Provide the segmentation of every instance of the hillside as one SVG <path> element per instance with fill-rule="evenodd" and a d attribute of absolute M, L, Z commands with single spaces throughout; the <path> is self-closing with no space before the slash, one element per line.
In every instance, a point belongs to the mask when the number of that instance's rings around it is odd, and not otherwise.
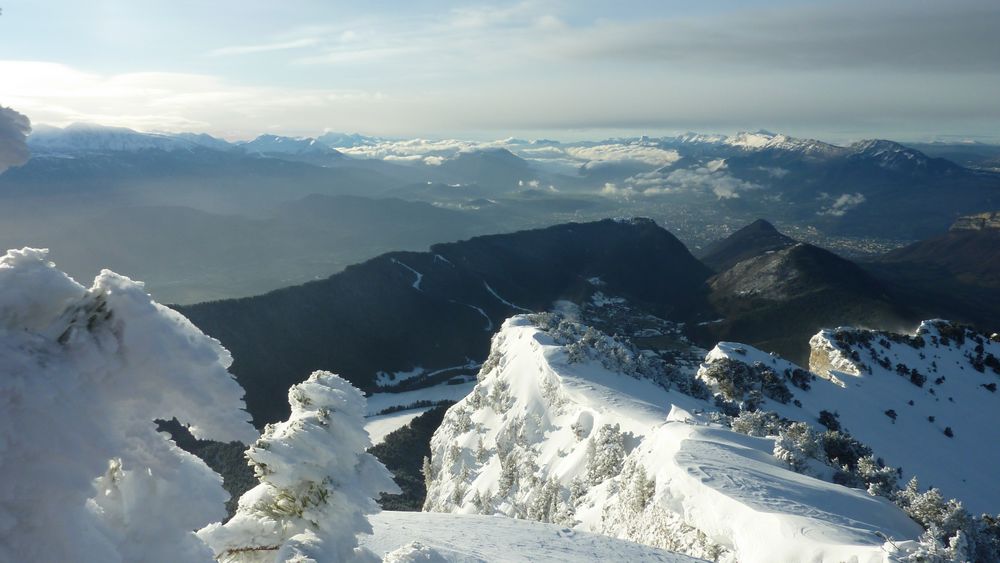
<path fill-rule="evenodd" d="M 411 374 L 400 388 L 420 387 L 465 372 L 485 359 L 490 337 L 504 318 L 517 312 L 548 310 L 556 300 L 586 301 L 596 290 L 590 280 L 599 279 L 608 293 L 624 297 L 671 320 L 688 320 L 707 314 L 704 283 L 710 273 L 675 237 L 649 220 L 605 221 L 569 224 L 518 233 L 477 237 L 464 242 L 434 245 L 429 252 L 400 252 L 387 254 L 349 268 L 325 280 L 271 292 L 263 296 L 182 307 L 181 311 L 232 351 L 235 361 L 232 370 L 247 392 L 247 404 L 258 425 L 282 418 L 285 407 L 272 400 L 316 368 L 335 371 L 366 391 L 377 390 L 378 374 Z"/>
<path fill-rule="evenodd" d="M 997 319 L 1000 318 L 1000 229 L 997 225 L 996 212 L 958 218 L 947 232 L 912 244 L 863 263 L 866 269 L 889 285 L 896 298 L 910 303 L 925 317 L 934 316 L 945 317 L 973 324 L 980 330 L 990 332 L 1000 329 Z"/>
<path fill-rule="evenodd" d="M 788 394 L 763 396 L 757 406 L 792 420 L 807 422 L 819 430 L 827 428 L 820 420 L 848 431 L 891 466 L 901 468 L 900 482 L 919 477 L 921 485 L 939 488 L 946 497 L 958 498 L 974 513 L 996 513 L 1000 507 L 1000 491 L 994 485 L 993 469 L 1000 461 L 1000 450 L 981 446 L 1000 440 L 1000 432 L 993 421 L 1000 405 L 996 389 L 1000 382 L 1000 343 L 946 321 L 926 321 L 912 335 L 846 328 L 819 331 L 810 341 L 811 351 L 809 369 L 816 377 L 805 386 L 787 385 Z M 766 369 L 779 374 L 800 370 L 799 366 L 742 344 L 721 343 L 709 353 L 699 376 L 719 387 L 713 374 L 721 373 L 727 382 L 741 379 L 737 365 L 750 366 L 751 382 Z M 747 387 L 728 398 L 743 402 Z M 832 414 L 832 418 L 820 417 L 822 410 Z"/>
<path fill-rule="evenodd" d="M 744 260 L 769 252 L 783 249 L 796 244 L 795 240 L 781 233 L 768 222 L 762 219 L 758 219 L 752 223 L 738 230 L 729 236 L 706 247 L 698 254 L 700 260 L 718 272 L 722 272 L 729 269 Z"/>
<path fill-rule="evenodd" d="M 994 212 L 959 218 L 945 234 L 920 241 L 880 257 L 879 262 L 902 267 L 923 267 L 943 270 L 960 282 L 966 284 L 1000 289 L 1000 213 Z"/>
<path fill-rule="evenodd" d="M 807 338 L 823 327 L 851 324 L 897 329 L 910 328 L 917 320 L 906 302 L 892 297 L 886 285 L 855 264 L 828 251 L 809 244 L 800 243 L 780 250 L 768 251 L 738 263 L 710 280 L 712 291 L 710 298 L 722 321 L 703 327 L 703 341 L 740 340 L 804 363 L 808 355 Z"/>

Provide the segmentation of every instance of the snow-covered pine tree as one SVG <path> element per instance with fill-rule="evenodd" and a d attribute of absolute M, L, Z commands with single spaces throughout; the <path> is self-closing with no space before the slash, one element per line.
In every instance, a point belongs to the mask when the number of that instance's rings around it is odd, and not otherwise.
<path fill-rule="evenodd" d="M 377 561 L 374 555 L 357 547 L 356 533 L 372 533 L 366 515 L 379 512 L 374 499 L 382 492 L 399 493 L 387 469 L 366 450 L 371 444 L 363 425 L 365 400 L 362 394 L 348 382 L 329 372 L 316 371 L 305 381 L 289 389 L 291 415 L 287 421 L 267 426 L 264 433 L 246 454 L 261 484 L 241 496 L 236 514 L 227 524 L 213 524 L 197 532 L 214 550 L 219 561 L 232 563 L 292 561 Z"/>
<path fill-rule="evenodd" d="M 795 422 L 780 430 L 774 446 L 773 455 L 778 459 L 787 463 L 793 470 L 801 472 L 805 470 L 811 460 L 817 460 L 821 458 L 822 448 L 819 436 L 807 423 Z"/>
<path fill-rule="evenodd" d="M 244 408 L 243 391 L 226 369 L 232 361 L 229 353 L 176 312 L 154 302 L 140 284 L 105 269 L 88 290 L 49 263 L 45 250 L 25 248 L 0 255 L 0 476 L 0 561 L 151 562 L 212 561 L 212 551 L 191 532 L 225 515 L 226 495 L 219 477 L 200 460 L 181 450 L 156 430 L 155 419 L 179 419 L 200 439 L 253 441 L 257 435 Z"/>
<path fill-rule="evenodd" d="M 609 478 L 617 476 L 621 470 L 624 459 L 627 453 L 625 449 L 624 436 L 621 431 L 618 423 L 612 425 L 608 424 L 602 425 L 598 430 L 595 437 L 588 443 L 587 456 L 587 478 L 590 484 L 595 485 L 600 483 Z"/>

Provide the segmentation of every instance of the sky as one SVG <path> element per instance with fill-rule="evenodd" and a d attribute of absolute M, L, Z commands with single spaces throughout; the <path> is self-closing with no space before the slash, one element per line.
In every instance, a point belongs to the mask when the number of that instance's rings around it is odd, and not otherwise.
<path fill-rule="evenodd" d="M 954 139 L 1000 140 L 1000 4 L 997 0 L 763 1 L 670 1 L 531 0 L 504 2 L 284 0 L 280 2 L 160 0 L 6 0 L 0 6 L 0 103 L 27 115 L 34 124 L 102 123 L 145 130 L 197 131 L 239 140 L 261 134 L 316 135 L 329 130 L 404 137 L 500 138 L 509 136 L 564 139 L 690 131 L 726 133 L 760 128 L 833 141 L 877 137 L 905 140 Z"/>

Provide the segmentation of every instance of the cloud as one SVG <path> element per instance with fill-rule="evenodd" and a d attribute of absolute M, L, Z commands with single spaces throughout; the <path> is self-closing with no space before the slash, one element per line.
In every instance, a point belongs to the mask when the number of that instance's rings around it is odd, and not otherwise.
<path fill-rule="evenodd" d="M 772 178 L 780 179 L 787 175 L 791 171 L 778 167 L 772 167 L 760 166 L 756 169 L 767 174 Z"/>
<path fill-rule="evenodd" d="M 603 144 L 594 146 L 576 147 L 568 147 L 562 150 L 564 154 L 584 163 L 588 167 L 606 163 L 636 162 L 656 166 L 666 166 L 672 164 L 680 159 L 679 152 L 671 149 L 667 150 L 653 146 L 638 144 Z"/>
<path fill-rule="evenodd" d="M 463 152 L 497 148 L 503 148 L 532 163 L 549 170 L 564 173 L 576 173 L 581 167 L 588 168 L 615 163 L 639 163 L 654 167 L 670 166 L 681 158 L 677 151 L 636 143 L 611 143 L 583 146 L 551 145 L 537 146 L 523 140 L 507 139 L 486 142 L 451 139 L 435 140 L 412 139 L 383 141 L 377 144 L 337 149 L 353 157 L 415 162 L 422 159 L 427 165 L 436 165 Z"/>
<path fill-rule="evenodd" d="M 374 144 L 338 149 L 342 152 L 353 157 L 402 161 L 407 160 L 413 161 L 432 158 L 437 165 L 444 159 L 454 157 L 460 152 L 502 146 L 503 142 L 480 142 L 451 139 L 436 140 L 420 139 L 409 139 L 405 140 L 388 140 Z"/>
<path fill-rule="evenodd" d="M 658 170 L 632 176 L 625 180 L 625 188 L 620 188 L 612 184 L 606 185 L 602 192 L 606 195 L 627 195 L 631 193 L 649 196 L 665 194 L 700 193 L 711 193 L 719 199 L 737 199 L 743 191 L 763 189 L 761 185 L 737 178 L 729 173 L 724 160 L 719 159 L 708 162 L 703 165 L 672 170 Z"/>
<path fill-rule="evenodd" d="M 860 193 L 842 194 L 833 200 L 832 204 L 816 213 L 822 216 L 842 217 L 849 211 L 864 203 L 866 199 L 864 195 Z M 830 195 L 825 197 L 829 199 Z"/>
<path fill-rule="evenodd" d="M 29 118 L 10 108 L 0 106 L 0 173 L 13 166 L 18 166 L 25 163 L 30 157 L 30 152 L 26 143 L 26 137 L 31 129 Z"/>
<path fill-rule="evenodd" d="M 98 123 L 111 126 L 123 126 L 142 130 L 207 131 L 224 136 L 254 136 L 264 130 L 292 134 L 312 132 L 323 127 L 316 119 L 334 120 L 341 117 L 367 122 L 379 114 L 386 99 L 380 93 L 357 90 L 314 89 L 249 86 L 233 83 L 212 75 L 185 73 L 149 72 L 105 75 L 81 71 L 69 66 L 50 62 L 0 60 L 0 76 L 7 101 L 29 116 L 36 123 L 63 126 L 76 122 Z"/>

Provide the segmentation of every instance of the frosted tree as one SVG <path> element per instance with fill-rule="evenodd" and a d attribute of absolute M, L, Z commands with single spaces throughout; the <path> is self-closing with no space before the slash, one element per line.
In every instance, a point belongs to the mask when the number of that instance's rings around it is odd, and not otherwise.
<path fill-rule="evenodd" d="M 807 468 L 811 460 L 820 459 L 822 448 L 819 435 L 810 428 L 808 424 L 800 422 L 795 422 L 780 430 L 774 446 L 773 454 L 776 458 L 789 464 L 792 469 L 801 472 Z"/>
<path fill-rule="evenodd" d="M 379 511 L 374 499 L 380 492 L 399 493 L 387 469 L 366 450 L 372 444 L 363 426 L 365 401 L 360 391 L 333 373 L 316 371 L 305 381 L 289 389 L 291 415 L 287 421 L 267 426 L 261 437 L 245 454 L 261 483 L 241 497 L 236 514 L 227 524 L 213 524 L 199 531 L 198 535 L 208 543 L 222 562 L 323 561 L 359 561 L 378 560 L 369 552 L 357 547 L 356 533 L 372 533 L 366 515 Z"/>
<path fill-rule="evenodd" d="M 776 413 L 768 411 L 757 410 L 755 411 L 741 411 L 740 414 L 731 421 L 731 426 L 734 431 L 751 436 L 760 437 L 774 436 L 779 434 L 781 429 L 781 423 L 779 418 Z"/>
<path fill-rule="evenodd" d="M 595 485 L 609 478 L 616 476 L 620 473 L 624 459 L 626 455 L 624 437 L 620 430 L 620 426 L 617 423 L 613 425 L 608 424 L 602 425 L 598 430 L 595 437 L 587 445 L 587 478 L 590 484 Z"/>
<path fill-rule="evenodd" d="M 947 544 L 939 539 L 942 534 L 933 524 L 920 538 L 916 546 L 905 555 L 899 558 L 900 561 L 911 563 L 950 563 L 971 561 L 968 552 L 968 545 L 964 535 L 960 530 L 948 540 Z"/>
<path fill-rule="evenodd" d="M 88 290 L 48 263 L 46 250 L 26 249 L 8 251 L 0 260 L 0 476 L 0 561 L 212 561 L 212 551 L 191 531 L 225 516 L 226 495 L 219 477 L 200 460 L 184 452 L 156 430 L 154 419 L 179 418 L 197 438 L 251 441 L 257 436 L 243 407 L 243 391 L 228 372 L 230 354 L 181 315 L 152 301 L 139 284 L 105 269 Z"/>
<path fill-rule="evenodd" d="M 528 508 L 528 519 L 544 522 L 555 522 L 558 514 L 562 505 L 562 488 L 558 480 L 554 478 L 546 479 L 542 486 L 537 490 Z"/>
<path fill-rule="evenodd" d="M 867 486 L 868 493 L 873 496 L 881 496 L 892 499 L 895 495 L 899 473 L 894 468 L 880 464 L 873 456 L 869 455 L 859 458 L 857 466 L 857 474 Z"/>

